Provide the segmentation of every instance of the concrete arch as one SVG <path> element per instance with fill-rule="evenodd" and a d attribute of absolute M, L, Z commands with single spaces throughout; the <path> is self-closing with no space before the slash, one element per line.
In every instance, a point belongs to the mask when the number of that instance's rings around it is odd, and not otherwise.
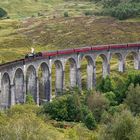
<path fill-rule="evenodd" d="M 70 64 L 70 75 L 69 73 L 70 81 L 70 87 L 75 87 L 77 84 L 77 66 L 76 62 L 74 58 L 68 58 L 66 62 L 66 63 L 69 62 Z"/>
<path fill-rule="evenodd" d="M 86 85 L 87 89 L 92 89 L 94 85 L 95 85 L 94 80 L 96 77 L 95 73 L 94 72 L 94 66 L 95 68 L 94 62 L 92 56 L 88 55 L 84 55 L 81 60 L 81 63 L 84 58 L 85 58 L 87 62 L 86 71 Z"/>
<path fill-rule="evenodd" d="M 129 52 L 125 55 L 125 63 L 126 61 L 127 57 L 129 54 L 133 54 L 132 55 L 134 62 L 134 69 L 138 70 L 140 68 L 139 63 L 139 57 L 138 52 L 131 51 Z"/>
<path fill-rule="evenodd" d="M 55 59 L 54 64 L 56 68 L 56 72 L 55 70 L 56 74 L 55 83 L 55 92 L 57 96 L 59 94 L 57 93 L 62 93 L 63 92 L 64 80 L 64 74 L 63 65 L 61 61 L 60 60 L 56 60 Z"/>
<path fill-rule="evenodd" d="M 1 87 L 0 102 L 0 108 L 5 108 L 10 107 L 11 103 L 11 87 L 10 82 L 11 84 L 10 79 L 10 77 L 8 73 L 4 73 L 2 77 L 1 83 Z"/>
<path fill-rule="evenodd" d="M 27 68 L 26 75 L 26 94 L 31 94 L 32 95 L 35 102 L 37 102 L 37 79 L 36 70 L 34 66 L 32 65 L 31 65 Z"/>
<path fill-rule="evenodd" d="M 102 64 L 102 76 L 105 77 L 110 74 L 110 66 L 108 61 L 108 57 L 104 54 L 100 54 L 98 55 L 97 55 L 96 59 L 97 61 L 97 57 L 101 57 L 103 61 Z"/>
<path fill-rule="evenodd" d="M 94 75 L 95 77 L 94 70 L 94 65 L 95 67 L 93 59 L 90 55 L 86 55 L 82 57 L 85 58 L 87 61 L 87 66 L 86 70 L 87 74 L 87 81 L 86 79 L 87 83 L 86 81 L 87 85 L 87 89 L 92 89 L 94 84 L 93 81 L 94 83 L 94 77 L 95 79 Z M 82 61 L 82 60 L 81 59 L 81 61 Z"/>
<path fill-rule="evenodd" d="M 38 71 L 39 85 L 39 104 L 41 104 L 45 101 L 50 101 L 50 87 L 51 89 L 50 82 L 50 73 L 49 68 L 47 64 L 47 63 L 44 62 L 42 63 L 41 64 Z"/>
<path fill-rule="evenodd" d="M 104 54 L 100 54 L 96 57 L 101 57 L 105 63 L 107 60 L 107 56 Z"/>
<path fill-rule="evenodd" d="M 120 53 L 116 52 L 111 54 L 111 60 L 113 55 L 114 57 L 114 55 L 117 56 L 118 62 L 118 71 L 120 72 L 124 72 L 125 65 L 124 60 L 124 56 L 123 58 L 124 55 Z"/>
<path fill-rule="evenodd" d="M 15 103 L 24 103 L 24 74 L 22 70 L 23 69 L 18 68 L 15 73 L 14 78 L 14 82 L 13 80 L 14 85 L 14 89 L 15 99 Z"/>

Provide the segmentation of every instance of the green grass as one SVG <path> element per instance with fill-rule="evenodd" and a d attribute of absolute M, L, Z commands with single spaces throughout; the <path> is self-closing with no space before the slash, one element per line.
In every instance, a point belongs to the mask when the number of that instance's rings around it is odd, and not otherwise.
<path fill-rule="evenodd" d="M 66 18 L 60 17 L 62 18 L 49 19 L 44 17 L 36 18 L 32 18 L 24 20 L 16 20 L 18 19 L 10 20 L 1 20 L 0 23 L 0 63 L 6 62 L 10 60 L 15 60 L 15 59 L 24 57 L 25 54 L 29 52 L 31 47 L 35 47 L 36 52 L 40 51 L 51 50 L 63 49 L 68 48 L 81 47 L 89 45 L 102 44 L 123 43 L 134 42 L 138 42 L 140 39 L 140 21 L 131 22 L 127 21 L 121 22 L 112 18 L 106 17 L 95 17 L 91 16 L 87 17 L 83 16 L 81 17 L 72 17 Z M 11 56 L 12 57 L 8 57 L 8 55 Z"/>
<path fill-rule="evenodd" d="M 140 40 L 140 22 L 139 18 L 127 20 L 123 22 L 114 19 L 109 17 L 104 17 L 86 16 L 83 14 L 87 11 L 92 11 L 93 13 L 101 10 L 102 7 L 91 2 L 85 1 L 76 1 L 70 0 L 72 1 L 56 0 L 23 0 L 0 0 L 1 7 L 7 10 L 11 19 L 4 20 L 0 20 L 0 63 L 6 62 L 10 60 L 15 60 L 15 59 L 24 57 L 25 54 L 29 52 L 31 47 L 35 47 L 35 51 L 54 50 L 60 49 L 69 48 L 81 47 L 89 45 L 102 44 L 135 42 Z M 69 16 L 68 18 L 64 18 L 64 12 L 68 12 Z M 42 16 L 37 16 L 38 12 L 42 14 Z"/>
<path fill-rule="evenodd" d="M 50 0 L 49 4 L 46 0 L 46 3 L 45 0 L 36 0 L 38 1 L 32 0 L 3 0 L 5 1 L 1 0 L 0 0 L 1 6 L 2 7 L 6 10 L 7 10 L 8 14 L 11 18 L 25 18 L 30 16 L 37 15 L 37 13 L 42 11 L 49 10 L 51 6 L 52 1 L 54 4 L 54 1 L 52 0 Z"/>
<path fill-rule="evenodd" d="M 87 129 L 82 123 L 68 122 L 58 122 L 54 120 L 52 120 L 46 115 L 42 113 L 38 114 L 38 113 L 42 111 L 42 107 L 38 107 L 35 105 L 30 105 L 27 104 L 23 105 L 17 105 L 5 111 L 6 112 L 2 111 L 0 113 L 0 127 L 1 133 L 0 138 L 3 139 L 13 140 L 16 139 L 28 139 L 39 140 L 37 139 L 44 140 L 63 140 L 83 140 L 81 139 L 88 140 L 95 140 L 92 138 L 97 137 L 97 133 L 95 130 L 94 132 Z"/>
<path fill-rule="evenodd" d="M 100 6 L 96 6 L 94 3 L 86 1 L 75 1 L 55 0 L 4 0 L 0 0 L 1 5 L 0 6 L 5 9 L 10 17 L 11 18 L 25 18 L 33 16 L 38 16 L 38 12 L 39 13 L 43 16 L 51 17 L 56 16 L 62 16 L 65 11 L 68 11 L 71 16 L 81 15 L 87 10 L 92 10 L 95 12 L 99 10 L 100 10 Z"/>

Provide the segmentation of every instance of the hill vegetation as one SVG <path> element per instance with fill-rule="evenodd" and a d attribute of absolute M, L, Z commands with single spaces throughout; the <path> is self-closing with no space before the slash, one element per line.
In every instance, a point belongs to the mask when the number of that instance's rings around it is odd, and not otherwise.
<path fill-rule="evenodd" d="M 50 50 L 63 49 L 68 47 L 72 48 L 77 47 L 82 47 L 87 45 L 106 44 L 132 42 L 137 42 L 140 40 L 139 25 L 140 20 L 139 17 L 123 21 L 119 21 L 113 18 L 109 17 L 95 16 L 98 15 L 111 15 L 107 13 L 112 9 L 111 11 L 121 4 L 124 4 L 124 1 L 110 1 L 106 0 L 92 1 L 85 0 L 81 1 L 79 0 L 75 1 L 69 0 L 68 1 L 60 0 L 55 1 L 53 0 L 48 1 L 46 0 L 24 0 L 26 1 L 10 0 L 12 1 L 6 0 L 4 1 L 0 0 L 1 6 L 6 12 L 6 14 L 10 19 L 4 20 L 0 20 L 0 63 L 2 63 L 19 58 L 24 57 L 25 54 L 29 52 L 31 47 L 35 47 L 36 51 Z M 128 5 L 133 4 L 138 6 L 139 2 L 126 1 L 126 5 L 128 2 Z M 118 8 L 119 16 L 122 12 Z M 133 10 L 137 11 L 137 7 Z"/>
<path fill-rule="evenodd" d="M 87 17 L 79 17 L 57 18 L 53 19 L 39 18 L 32 18 L 25 20 L 21 21 L 15 20 L 10 20 L 12 19 L 0 21 L 0 31 L 1 29 L 0 36 L 0 58 L 1 64 L 10 60 L 15 60 L 15 59 L 24 57 L 25 54 L 29 52 L 31 47 L 35 47 L 35 51 L 51 50 L 62 49 L 69 47 L 70 48 L 87 46 L 88 45 L 105 44 L 134 42 L 138 42 L 140 39 L 140 34 L 139 32 L 140 28 L 139 23 L 139 19 L 134 22 L 130 20 L 121 22 L 111 18 L 107 17 Z"/>
<path fill-rule="evenodd" d="M 0 139 L 7 140 L 24 140 L 28 139 L 39 140 L 56 140 L 54 139 L 63 140 L 117 140 L 140 140 L 140 127 L 139 123 L 140 119 L 139 115 L 140 111 L 140 79 L 139 72 L 132 70 L 133 66 L 133 62 L 131 54 L 127 57 L 126 69 L 127 68 L 125 73 L 121 73 L 117 72 L 117 59 L 114 55 L 111 61 L 111 78 L 107 77 L 102 80 L 101 67 L 102 60 L 98 59 L 96 63 L 97 65 L 97 88 L 92 91 L 87 91 L 86 86 L 86 69 L 87 61 L 83 60 L 81 63 L 82 85 L 83 90 L 81 91 L 76 87 L 73 89 L 69 89 L 68 84 L 69 64 L 66 65 L 66 90 L 62 96 L 58 97 L 51 102 L 39 107 L 36 106 L 31 96 L 27 94 L 27 101 L 25 105 L 17 105 L 9 109 L 0 112 Z M 0 0 L 0 6 L 2 9 L 2 17 L 7 17 L 10 19 L 4 19 L 0 20 L 0 63 L 4 63 L 16 59 L 23 58 L 25 54 L 30 52 L 30 48 L 34 47 L 36 52 L 47 50 L 53 50 L 69 48 L 82 47 L 92 45 L 135 42 L 140 42 L 140 17 L 139 19 L 140 9 L 139 0 L 55 0 Z M 52 87 L 54 90 L 55 80 L 55 71 L 53 67 L 52 74 Z"/>
<path fill-rule="evenodd" d="M 140 119 L 139 117 L 140 109 L 139 111 L 140 103 L 139 105 L 140 87 L 140 79 L 139 72 L 132 73 L 134 74 L 130 74 L 124 82 L 124 88 L 119 88 L 120 90 L 118 92 L 118 87 L 122 86 L 122 83 L 114 83 L 118 85 L 113 87 L 113 81 L 108 77 L 104 79 L 99 85 L 98 89 L 93 91 L 89 91 L 85 90 L 81 92 L 76 88 L 67 91 L 61 96 L 56 97 L 52 102 L 44 104 L 44 105 L 39 107 L 35 105 L 30 95 L 28 95 L 28 99 L 25 105 L 16 105 L 9 109 L 0 112 L 0 139 L 13 140 L 18 139 L 25 140 L 23 139 L 46 140 L 52 140 L 56 139 L 61 140 L 61 139 L 68 140 L 103 140 L 107 139 L 112 140 L 126 140 L 124 139 L 133 140 L 139 140 L 140 135 L 139 133 L 140 127 L 139 123 Z"/>

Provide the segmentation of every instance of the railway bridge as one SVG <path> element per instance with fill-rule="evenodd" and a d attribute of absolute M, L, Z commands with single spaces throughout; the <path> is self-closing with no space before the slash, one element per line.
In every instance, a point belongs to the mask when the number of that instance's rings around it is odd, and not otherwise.
<path fill-rule="evenodd" d="M 110 45 L 95 46 L 89 47 L 79 48 L 67 50 L 63 50 L 59 51 L 51 52 L 52 55 L 40 57 L 25 59 L 18 60 L 0 65 L 0 109 L 6 108 L 18 103 L 23 103 L 26 101 L 26 97 L 27 93 L 31 94 L 37 104 L 41 104 L 42 100 L 46 101 L 50 101 L 52 98 L 52 67 L 54 64 L 56 68 L 55 75 L 55 94 L 56 96 L 65 89 L 65 67 L 67 62 L 71 63 L 70 64 L 69 82 L 71 88 L 77 86 L 81 89 L 81 62 L 85 57 L 87 61 L 87 89 L 93 89 L 96 85 L 96 61 L 97 57 L 102 57 L 102 77 L 105 77 L 110 74 L 110 62 L 113 55 L 116 55 L 118 59 L 118 71 L 123 72 L 125 71 L 125 66 L 126 58 L 129 53 L 133 54 L 134 62 L 134 68 L 138 70 L 140 69 L 140 44 L 136 44 Z M 42 82 L 42 90 L 40 93 L 40 88 L 39 83 L 40 79 Z M 41 69 L 41 75 L 39 78 L 39 69 Z"/>

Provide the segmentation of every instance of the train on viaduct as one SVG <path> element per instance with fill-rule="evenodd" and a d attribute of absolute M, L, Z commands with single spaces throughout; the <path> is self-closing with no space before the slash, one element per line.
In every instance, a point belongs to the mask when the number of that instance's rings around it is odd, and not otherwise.
<path fill-rule="evenodd" d="M 96 61 L 97 57 L 102 57 L 102 77 L 105 77 L 110 74 L 110 63 L 111 59 L 114 54 L 118 57 L 118 71 L 123 72 L 125 71 L 125 66 L 126 58 L 129 53 L 133 53 L 134 63 L 134 68 L 139 71 L 140 67 L 140 43 L 131 43 L 127 44 L 119 44 L 107 45 L 89 46 L 81 48 L 54 51 L 52 52 L 40 52 L 36 54 L 32 55 L 28 55 L 23 59 L 18 60 L 10 62 L 4 64 L 0 64 L 0 108 L 3 109 L 19 103 L 22 104 L 26 101 L 26 96 L 29 92 L 33 97 L 36 104 L 40 105 L 42 100 L 47 101 L 52 101 L 52 67 L 54 64 L 56 68 L 55 75 L 55 94 L 56 96 L 64 90 L 65 84 L 65 71 L 66 63 L 69 62 L 70 64 L 70 70 L 69 79 L 70 79 L 69 83 L 71 88 L 78 86 L 81 90 L 81 62 L 85 57 L 87 61 L 87 89 L 93 89 L 96 85 Z M 41 78 L 43 87 L 43 93 L 40 94 L 39 83 L 39 69 L 43 70 Z"/>

